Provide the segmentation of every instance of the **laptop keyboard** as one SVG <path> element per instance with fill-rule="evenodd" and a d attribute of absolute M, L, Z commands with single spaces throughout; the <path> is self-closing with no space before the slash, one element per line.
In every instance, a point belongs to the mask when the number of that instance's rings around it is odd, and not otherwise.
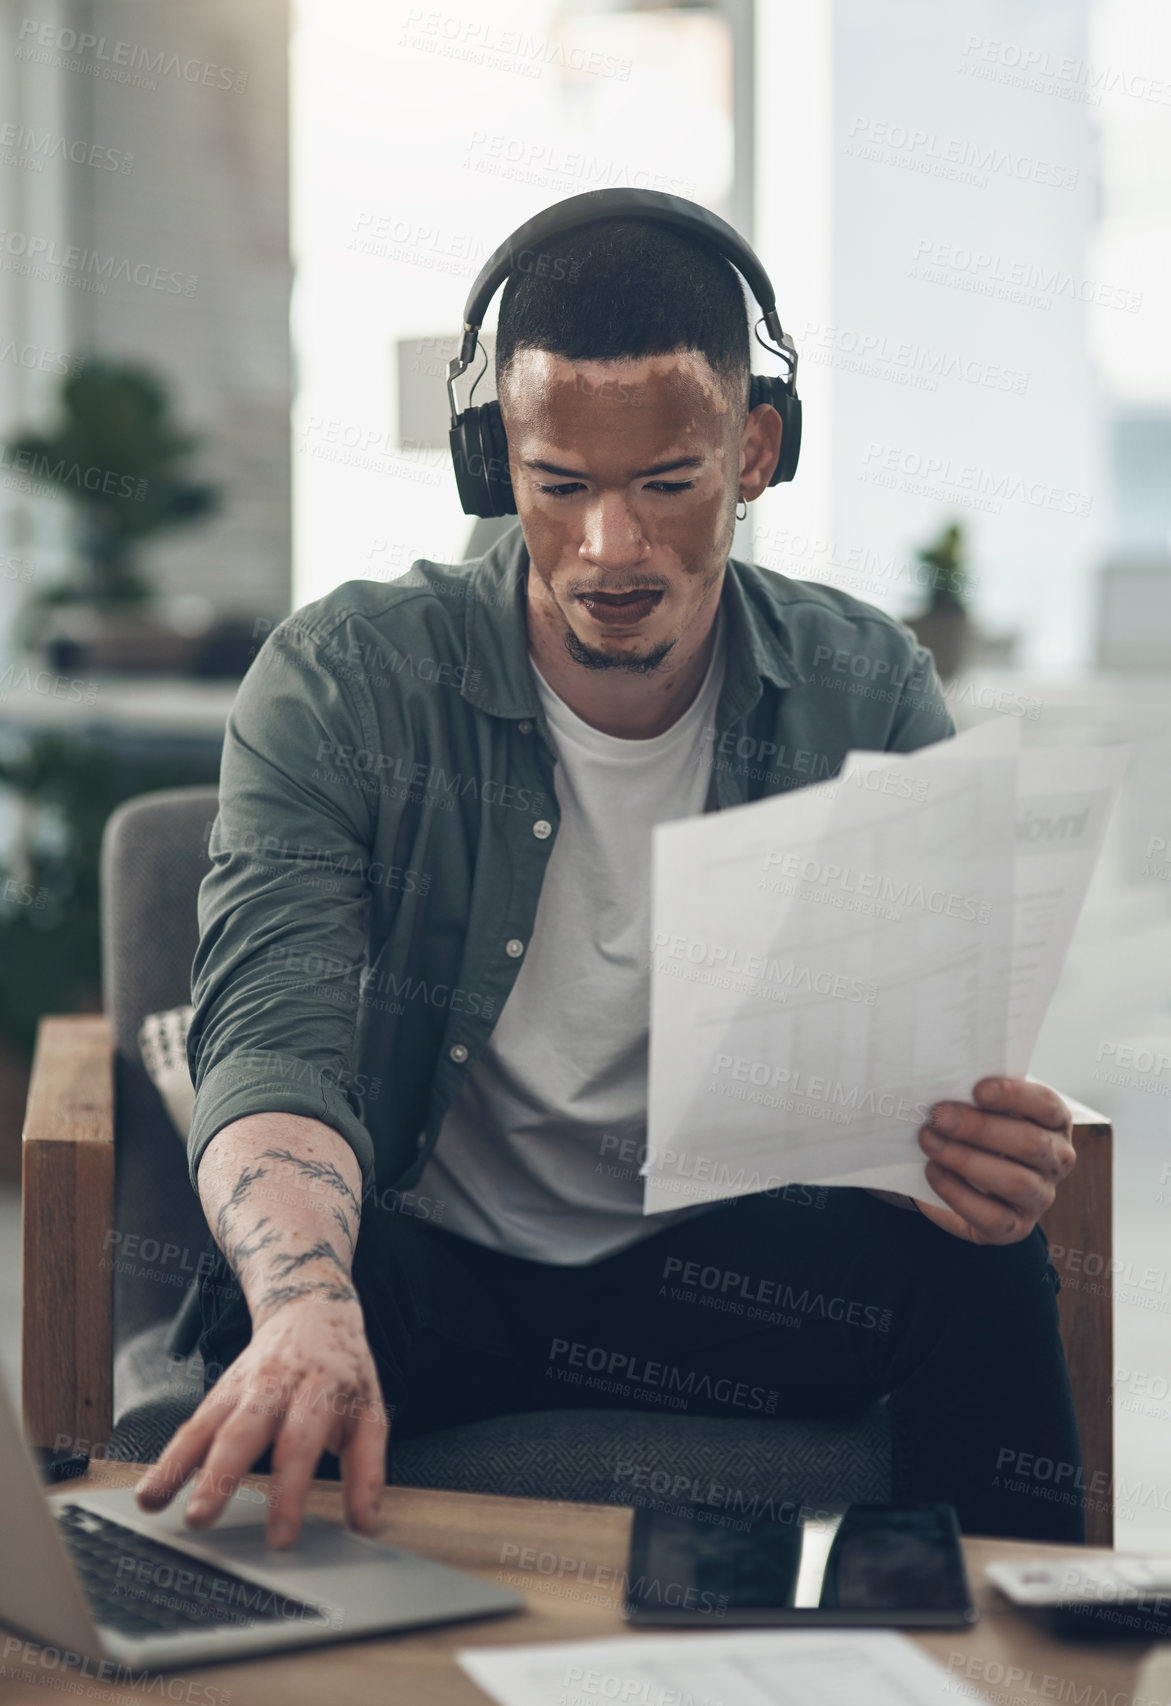
<path fill-rule="evenodd" d="M 288 1618 L 302 1621 L 329 1622 L 322 1610 L 144 1535 L 97 1512 L 65 1502 L 58 1519 L 97 1620 L 120 1632 L 137 1637 L 202 1629 L 236 1628 Z"/>

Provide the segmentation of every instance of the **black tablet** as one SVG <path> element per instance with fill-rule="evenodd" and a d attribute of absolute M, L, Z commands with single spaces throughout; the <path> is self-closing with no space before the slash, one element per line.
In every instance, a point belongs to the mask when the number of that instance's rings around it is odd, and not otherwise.
<path fill-rule="evenodd" d="M 903 1506 L 856 1504 L 826 1510 L 788 1503 L 745 1518 L 701 1507 L 683 1514 L 640 1506 L 634 1514 L 624 1613 L 630 1622 L 708 1627 L 756 1625 L 955 1627 L 976 1622 L 953 1506 L 942 1504 Z"/>

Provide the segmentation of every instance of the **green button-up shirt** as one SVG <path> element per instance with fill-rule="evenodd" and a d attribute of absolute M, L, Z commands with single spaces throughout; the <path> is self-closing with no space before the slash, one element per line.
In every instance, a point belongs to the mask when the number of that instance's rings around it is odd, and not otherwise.
<path fill-rule="evenodd" d="M 227 725 L 208 871 L 199 892 L 188 1058 L 196 1093 L 187 1147 L 192 1184 L 205 1146 L 223 1126 L 251 1113 L 281 1111 L 317 1118 L 342 1134 L 361 1163 L 364 1192 L 409 1189 L 423 1170 L 449 1105 L 494 1029 L 531 938 L 543 876 L 561 824 L 554 783 L 556 755 L 529 661 L 526 614 L 528 555 L 518 523 L 481 559 L 453 566 L 421 559 L 393 583 L 352 579 L 293 613 L 270 632 L 241 682 Z M 845 593 L 730 559 L 721 591 L 728 652 L 711 740 L 711 775 L 704 811 L 719 810 L 835 776 L 849 748 L 906 752 L 955 733 L 930 657 L 902 623 Z"/>

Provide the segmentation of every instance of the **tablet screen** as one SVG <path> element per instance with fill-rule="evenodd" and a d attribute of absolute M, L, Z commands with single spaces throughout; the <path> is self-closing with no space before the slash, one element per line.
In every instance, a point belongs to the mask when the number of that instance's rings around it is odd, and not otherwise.
<path fill-rule="evenodd" d="M 632 1621 L 701 1624 L 710 1628 L 732 1623 L 877 1624 L 888 1626 L 952 1626 L 975 1621 L 954 1511 L 950 1505 L 889 1506 L 856 1504 L 827 1511 L 790 1503 L 747 1519 L 730 1519 L 726 1513 L 699 1511 L 684 1515 L 641 1508 L 635 1511 L 625 1613 Z"/>

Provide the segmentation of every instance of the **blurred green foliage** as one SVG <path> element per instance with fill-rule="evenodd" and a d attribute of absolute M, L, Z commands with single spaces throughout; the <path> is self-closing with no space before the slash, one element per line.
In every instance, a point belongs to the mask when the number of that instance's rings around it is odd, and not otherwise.
<path fill-rule="evenodd" d="M 945 526 L 933 542 L 916 553 L 918 562 L 932 571 L 930 579 L 924 578 L 924 586 L 928 589 L 927 608 L 932 611 L 951 610 L 966 611 L 969 582 L 966 561 L 966 539 L 961 523 L 954 522 Z"/>
<path fill-rule="evenodd" d="M 35 647 L 45 609 L 59 604 L 82 603 L 106 609 L 145 605 L 153 593 L 138 564 L 138 546 L 148 536 L 209 517 L 221 506 L 220 488 L 187 475 L 187 463 L 203 444 L 203 436 L 179 429 L 172 418 L 170 394 L 165 382 L 148 367 L 89 357 L 61 385 L 59 422 L 48 432 L 22 431 L 6 444 L 11 470 L 69 499 L 77 509 L 77 576 L 38 591 L 29 600 L 19 642 Z"/>
<path fill-rule="evenodd" d="M 29 833 L 0 868 L 0 1032 L 30 1059 L 41 1014 L 101 1010 L 100 847 L 105 822 L 121 800 L 160 788 L 215 783 L 219 760 L 191 754 L 163 753 L 147 758 L 129 756 L 98 740 L 42 733 L 19 741 L 19 749 L 0 752 L 0 791 L 23 800 Z"/>

